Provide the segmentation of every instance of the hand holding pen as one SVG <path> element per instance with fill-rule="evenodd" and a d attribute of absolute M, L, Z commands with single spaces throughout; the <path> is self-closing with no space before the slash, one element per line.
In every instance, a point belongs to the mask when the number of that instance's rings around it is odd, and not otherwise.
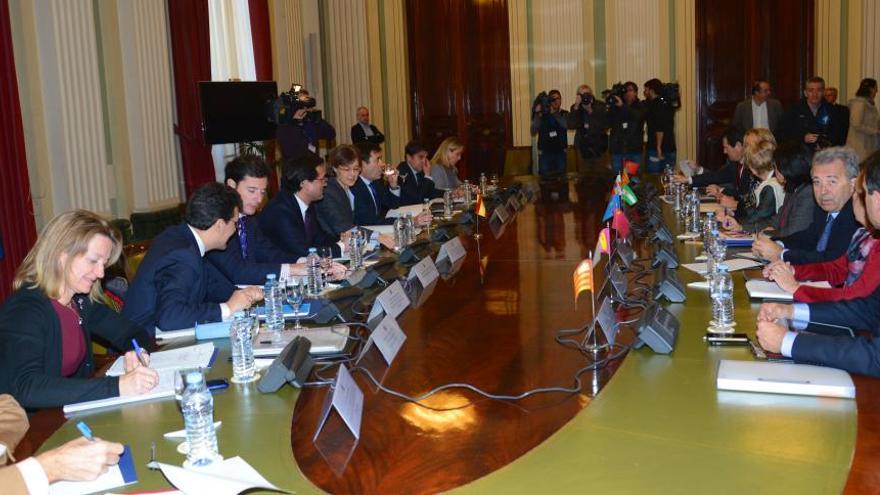
<path fill-rule="evenodd" d="M 127 352 L 124 357 L 124 366 L 126 373 L 119 377 L 119 396 L 140 395 L 153 389 L 159 383 L 159 376 L 157 372 L 149 367 L 150 361 L 149 354 L 144 350 L 140 346 L 135 339 L 132 339 L 132 343 L 135 350 Z"/>

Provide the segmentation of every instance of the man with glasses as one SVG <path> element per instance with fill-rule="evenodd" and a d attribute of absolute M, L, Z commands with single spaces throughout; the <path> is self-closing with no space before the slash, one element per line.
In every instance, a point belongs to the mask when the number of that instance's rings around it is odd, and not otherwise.
<path fill-rule="evenodd" d="M 550 102 L 548 111 L 546 115 L 540 103 L 534 106 L 531 128 L 531 133 L 538 136 L 539 164 L 539 174 L 543 177 L 566 174 L 566 151 L 568 146 L 567 135 L 567 111 L 561 109 L 561 93 L 554 89 L 548 93 Z"/>
<path fill-rule="evenodd" d="M 331 247 L 335 256 L 340 256 L 340 248 L 337 243 L 339 237 L 323 229 L 318 221 L 315 203 L 322 199 L 326 180 L 326 170 L 323 160 L 315 154 L 307 154 L 285 162 L 282 168 L 281 191 L 271 199 L 258 218 L 259 224 L 266 236 L 280 248 L 299 257 L 307 256 L 309 247 Z"/>

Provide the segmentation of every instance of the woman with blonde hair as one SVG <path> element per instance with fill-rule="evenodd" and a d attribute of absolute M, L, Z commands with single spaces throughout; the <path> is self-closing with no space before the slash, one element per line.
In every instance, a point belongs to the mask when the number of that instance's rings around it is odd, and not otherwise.
<path fill-rule="evenodd" d="M 159 379 L 155 371 L 141 363 L 134 352 L 127 352 L 124 357 L 125 374 L 119 377 L 90 378 L 95 371 L 91 341 L 94 334 L 119 351 L 131 350 L 133 338 L 142 346 L 152 347 L 152 340 L 146 331 L 113 311 L 100 301 L 101 283 L 105 268 L 117 260 L 121 251 L 120 234 L 107 221 L 88 211 L 76 210 L 61 214 L 48 223 L 16 272 L 13 284 L 14 291 L 0 310 L 0 393 L 10 393 L 24 407 L 32 410 L 112 397 L 143 394 L 155 387 Z M 149 358 L 144 352 L 141 357 L 147 365 Z"/>
<path fill-rule="evenodd" d="M 744 153 L 744 163 L 751 173 L 758 179 L 758 183 L 744 201 L 739 203 L 733 217 L 721 215 L 720 221 L 724 228 L 730 230 L 741 230 L 746 224 L 752 228 L 759 223 L 767 223 L 777 212 L 784 202 L 785 194 L 782 185 L 776 177 L 775 165 L 773 157 L 776 146 L 775 139 L 768 129 L 756 128 L 746 132 L 744 139 L 745 146 Z"/>
<path fill-rule="evenodd" d="M 431 160 L 431 174 L 434 184 L 437 189 L 446 190 L 454 189 L 461 185 L 456 166 L 461 159 L 464 150 L 464 146 L 459 139 L 453 136 L 445 139 L 440 145 Z"/>

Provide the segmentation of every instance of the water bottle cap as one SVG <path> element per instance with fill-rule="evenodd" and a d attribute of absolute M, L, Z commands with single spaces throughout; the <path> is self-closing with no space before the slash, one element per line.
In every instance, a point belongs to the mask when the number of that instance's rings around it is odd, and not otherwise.
<path fill-rule="evenodd" d="M 189 383 L 197 383 L 201 381 L 203 376 L 201 372 L 199 371 L 192 371 L 188 373 L 187 373 L 185 377 L 186 382 Z"/>
<path fill-rule="evenodd" d="M 722 264 L 717 265 L 718 272 L 725 273 L 728 271 L 728 267 L 727 265 L 722 263 Z"/>
<path fill-rule="evenodd" d="M 308 250 L 309 253 L 317 253 L 317 249 L 314 247 L 310 247 Z"/>
<path fill-rule="evenodd" d="M 708 213 L 707 211 L 707 216 L 710 217 L 714 217 L 715 213 L 714 211 L 709 211 Z"/>
<path fill-rule="evenodd" d="M 243 311 L 235 311 L 233 315 L 234 318 L 244 318 L 245 316 L 245 312 Z"/>
<path fill-rule="evenodd" d="M 277 278 L 276 274 L 272 273 L 270 273 L 266 275 L 267 280 L 274 280 Z"/>
<path fill-rule="evenodd" d="M 718 228 L 713 228 L 711 232 L 713 236 L 714 235 L 718 235 L 719 233 L 717 229 Z"/>

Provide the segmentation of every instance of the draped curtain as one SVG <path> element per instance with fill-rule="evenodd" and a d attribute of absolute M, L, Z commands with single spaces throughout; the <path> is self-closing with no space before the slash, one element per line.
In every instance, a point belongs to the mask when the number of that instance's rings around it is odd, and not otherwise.
<path fill-rule="evenodd" d="M 211 80 L 211 48 L 209 30 L 208 0 L 168 0 L 177 116 L 177 125 L 174 130 L 180 140 L 180 145 L 185 189 L 187 197 L 200 185 L 215 180 L 210 147 L 205 143 L 202 128 L 202 120 L 198 88 L 198 82 Z"/>
<path fill-rule="evenodd" d="M 14 273 L 36 239 L 36 233 L 27 167 L 25 147 L 12 41 L 8 0 L 0 0 L 0 109 L 0 161 L 2 176 L 0 183 L 0 300 L 5 299 L 11 292 L 11 283 Z"/>

